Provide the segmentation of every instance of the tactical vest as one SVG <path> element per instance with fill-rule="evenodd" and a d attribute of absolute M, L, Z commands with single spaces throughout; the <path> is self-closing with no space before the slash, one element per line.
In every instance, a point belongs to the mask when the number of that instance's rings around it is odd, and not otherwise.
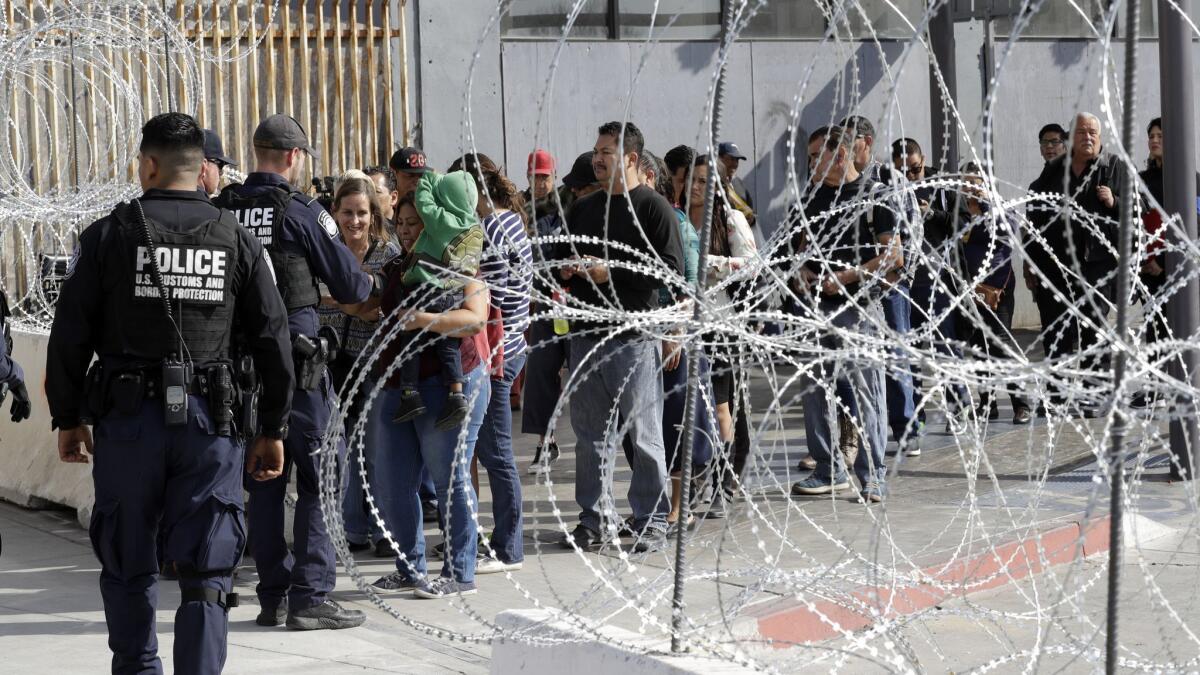
<path fill-rule="evenodd" d="M 118 227 L 121 255 L 117 289 L 106 297 L 106 315 L 114 320 L 124 350 L 141 357 L 164 358 L 176 352 L 182 339 L 182 357 L 197 362 L 228 359 L 236 296 L 240 289 L 234 287 L 235 270 L 240 254 L 237 222 L 231 213 L 223 211 L 218 219 L 207 221 L 185 232 L 171 231 L 150 219 L 140 223 L 135 207 L 123 202 L 112 212 Z M 174 327 L 167 317 L 162 298 L 163 290 L 170 304 Z M 155 259 L 159 273 L 156 281 Z"/>
<path fill-rule="evenodd" d="M 280 236 L 288 203 L 293 198 L 303 200 L 303 193 L 296 190 L 275 187 L 253 196 L 239 196 L 230 186 L 223 190 L 214 202 L 217 206 L 232 211 L 241 225 L 257 237 L 267 251 L 277 286 L 286 308 L 289 312 L 319 304 L 320 292 L 317 279 L 306 256 L 284 249 Z"/>

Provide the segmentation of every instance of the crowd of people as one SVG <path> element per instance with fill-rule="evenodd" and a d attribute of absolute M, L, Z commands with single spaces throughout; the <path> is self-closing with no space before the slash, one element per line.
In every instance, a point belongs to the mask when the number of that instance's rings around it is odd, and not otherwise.
<path fill-rule="evenodd" d="M 753 198 L 737 175 L 744 157 L 735 143 L 719 143 L 714 157 L 682 144 L 655 156 L 635 123 L 600 125 L 593 148 L 574 159 L 558 187 L 558 159 L 543 149 L 529 153 L 522 191 L 494 160 L 478 151 L 451 158 L 442 174 L 418 148 L 401 148 L 383 165 L 343 172 L 326 207 L 295 187 L 315 151 L 297 120 L 280 114 L 262 120 L 253 136 L 255 165 L 243 182 L 220 186 L 228 159 L 217 136 L 181 113 L 164 113 L 143 127 L 138 176 L 146 193 L 83 230 L 63 284 L 47 351 L 47 395 L 63 462 L 95 462 L 96 503 L 90 534 L 102 566 L 101 583 L 116 668 L 153 668 L 159 659 L 152 626 L 158 576 L 176 575 L 184 594 L 176 623 L 203 640 L 176 640 L 177 663 L 223 664 L 227 609 L 238 604 L 231 577 L 245 548 L 258 567 L 259 624 L 305 630 L 354 627 L 366 616 L 332 600 L 336 551 L 321 510 L 322 458 L 338 453 L 345 532 L 351 549 L 394 559 L 396 570 L 375 581 L 375 589 L 434 599 L 477 592 L 475 575 L 520 570 L 524 560 L 523 494 L 514 448 L 514 408 L 521 411 L 519 431 L 538 438 L 530 473 L 548 473 L 561 455 L 554 423 L 566 410 L 574 437 L 576 522 L 560 540 L 565 548 L 587 552 L 628 537 L 633 552 L 655 552 L 696 517 L 721 518 L 740 495 L 753 444 L 749 381 L 752 360 L 742 333 L 802 330 L 815 339 L 798 374 L 808 452 L 793 496 L 829 495 L 856 486 L 865 504 L 886 499 L 889 434 L 901 456 L 918 457 L 930 402 L 940 399 L 950 432 L 999 417 L 998 396 L 1008 395 L 1017 426 L 1039 415 L 1100 415 L 1116 403 L 1106 371 L 1108 316 L 1115 303 L 1139 300 L 1147 307 L 1146 340 L 1166 335 L 1159 295 L 1168 286 L 1164 250 L 1162 123 L 1149 123 L 1137 298 L 1116 298 L 1118 205 L 1136 185 L 1120 158 L 1104 150 L 1101 121 L 1087 112 L 1038 133 L 1044 164 L 1022 214 L 997 196 L 994 178 L 973 161 L 939 174 L 913 138 L 895 140 L 889 158 L 877 158 L 873 123 L 856 115 L 809 135 L 807 184 L 782 225 L 760 250 Z M 1012 332 L 1018 260 L 1042 319 L 1041 344 L 1055 366 L 1039 390 L 1003 371 L 1027 356 Z M 953 361 L 984 363 L 991 376 L 967 382 L 937 374 L 928 382 L 907 351 L 914 346 Z M 619 513 L 611 493 L 619 444 L 629 468 L 628 514 Z M 493 526 L 487 536 L 479 528 L 479 465 L 487 475 Z M 297 493 L 292 547 L 283 538 L 285 497 L 294 470 Z M 759 323 L 761 303 L 775 301 L 798 322 Z M 246 456 L 249 536 L 242 520 L 242 477 L 235 458 Z M 688 373 L 699 373 L 698 402 L 688 420 Z M 329 434 L 340 392 L 345 432 Z M 424 523 L 436 523 L 443 540 L 427 548 Z M 342 466 L 348 437 L 359 451 L 355 465 Z M 699 328 L 684 319 L 695 309 L 706 319 Z"/>
<path fill-rule="evenodd" d="M 857 115 L 809 135 L 809 183 L 784 224 L 787 260 L 802 262 L 787 272 L 786 309 L 829 322 L 822 349 L 840 355 L 847 335 L 869 335 L 881 325 L 948 358 L 1018 359 L 1026 352 L 1012 332 L 1018 274 L 1023 276 L 1042 318 L 1041 344 L 1050 359 L 1076 359 L 1084 377 L 1054 379 L 1038 394 L 1011 383 L 972 385 L 949 381 L 927 382 L 917 367 L 883 368 L 878 362 L 822 362 L 805 376 L 803 402 L 808 454 L 799 467 L 810 475 L 792 486 L 793 495 L 820 495 L 849 488 L 852 471 L 864 502 L 883 501 L 889 436 L 904 457 L 919 456 L 932 392 L 943 394 L 948 430 L 959 431 L 969 420 L 999 420 L 999 396 L 1009 397 L 1015 426 L 1051 412 L 1071 411 L 1094 417 L 1113 403 L 1104 383 L 1106 321 L 1115 301 L 1117 204 L 1129 184 L 1115 155 L 1104 151 L 1099 118 L 1081 112 L 1069 127 L 1048 123 L 1036 137 L 1045 167 L 1029 189 L 1035 196 L 1024 216 L 996 203 L 996 187 L 975 161 L 945 174 L 926 164 L 924 149 L 911 137 L 892 142 L 889 156 L 876 157 L 874 126 Z M 496 526 L 489 543 L 479 545 L 479 572 L 513 570 L 521 564 L 520 486 L 513 460 L 511 402 L 522 407 L 521 431 L 539 438 L 531 471 L 546 470 L 560 455 L 553 424 L 556 410 L 569 410 L 574 435 L 579 520 L 563 545 L 591 550 L 619 536 L 633 536 L 636 551 L 658 550 L 681 517 L 680 469 L 687 353 L 671 340 L 652 340 L 627 315 L 685 303 L 703 260 L 708 303 L 715 307 L 748 308 L 757 272 L 780 257 L 756 247 L 754 201 L 737 174 L 743 156 L 735 143 L 720 143 L 715 161 L 685 145 L 656 157 L 635 124 L 602 125 L 594 149 L 577 157 L 556 190 L 557 160 L 543 149 L 529 154 L 523 194 L 486 155 L 466 155 L 449 168 L 467 168 L 478 184 L 485 263 L 480 273 L 502 322 L 504 367 L 494 372 L 481 425 L 467 435 L 489 475 Z M 706 516 L 719 518 L 736 494 L 751 446 L 745 353 L 716 337 L 698 355 L 703 391 L 693 428 L 692 462 L 708 488 Z M 1141 288 L 1146 302 L 1163 286 L 1161 211 L 1145 206 Z M 603 493 L 617 439 L 632 471 L 628 518 L 610 511 Z M 1156 205 L 1162 202 L 1162 126 L 1156 119 L 1148 127 L 1150 160 L 1141 178 Z M 408 196 L 400 175 L 430 170 L 408 165 L 418 150 L 405 148 L 391 161 L 397 180 L 380 182 L 380 201 L 401 204 Z M 718 171 L 708 251 L 699 255 L 705 191 L 711 170 Z M 552 317 L 551 304 L 590 310 L 579 322 Z M 574 377 L 569 398 L 561 402 L 564 369 Z M 427 487 L 423 504 L 430 509 L 445 498 Z M 362 508 L 351 490 L 347 508 L 360 523 Z M 1156 340 L 1165 329 L 1160 312 L 1147 333 Z M 403 568 L 385 587 L 413 583 Z M 355 545 L 371 546 L 367 532 L 355 532 Z M 898 363 L 906 345 L 894 343 Z"/>
<path fill-rule="evenodd" d="M 559 182 L 558 159 L 540 148 L 528 155 L 523 192 L 490 157 L 476 152 L 453 158 L 441 176 L 419 148 L 401 148 L 385 166 L 347 171 L 339 180 L 330 206 L 340 239 L 364 269 L 394 280 L 381 305 L 342 305 L 326 294 L 319 309 L 321 324 L 335 330 L 342 346 L 331 366 L 335 387 L 349 395 L 346 433 L 361 440 L 362 467 L 348 470 L 343 513 L 351 549 L 396 559 L 397 570 L 376 582 L 377 589 L 396 591 L 420 587 L 427 572 L 423 522 L 438 522 L 447 537 L 430 551 L 442 559 L 446 593 L 475 593 L 474 575 L 521 569 L 523 558 L 522 491 L 513 449 L 514 409 L 520 410 L 519 431 L 538 438 L 530 473 L 548 471 L 561 454 L 554 431 L 556 416 L 568 410 L 575 444 L 575 496 L 580 513 L 562 545 L 589 551 L 625 535 L 636 552 L 660 550 L 682 517 L 681 465 L 688 351 L 670 339 L 654 339 L 628 316 L 687 304 L 703 263 L 707 303 L 716 308 L 748 309 L 760 269 L 787 259 L 783 305 L 790 312 L 829 323 L 819 348 L 842 356 L 849 336 L 869 336 L 882 325 L 948 358 L 1016 359 L 1025 352 L 1012 333 L 1018 268 L 1013 248 L 1023 245 L 1027 262 L 1020 269 L 1042 316 L 1044 350 L 1050 358 L 1079 357 L 1086 392 L 1071 408 L 1091 417 L 1106 406 L 1099 339 L 1114 299 L 1116 203 L 1128 185 L 1113 154 L 1103 152 L 1098 118 L 1082 112 L 1069 128 L 1049 123 L 1037 136 L 1045 168 L 1029 190 L 1039 195 L 1023 220 L 1007 208 L 992 208 L 996 189 L 974 161 L 946 174 L 928 165 L 921 144 L 908 137 L 892 142 L 889 156 L 876 157 L 874 125 L 859 115 L 811 133 L 808 145 L 808 185 L 784 224 L 785 256 L 757 250 L 753 198 L 737 174 L 744 157 L 735 143 L 719 143 L 716 159 L 681 144 L 656 157 L 632 122 L 602 125 L 593 149 L 577 156 Z M 823 495 L 849 488 L 853 472 L 862 501 L 879 503 L 886 495 L 887 442 L 906 457 L 919 456 L 933 391 L 944 395 L 947 428 L 954 432 L 971 420 L 998 420 L 998 395 L 1009 396 L 1016 426 L 1066 406 L 1062 389 L 1081 383 L 1055 380 L 1041 400 L 1013 384 L 968 387 L 962 382 L 926 382 L 918 368 L 822 359 L 802 380 L 808 476 L 792 485 L 793 495 Z M 710 518 L 719 518 L 738 493 L 752 443 L 746 355 L 734 341 L 715 336 L 696 354 L 703 388 L 693 425 L 692 461 Z M 615 513 L 605 491 L 618 441 L 631 470 L 628 517 Z M 1161 214 L 1146 208 L 1148 240 L 1155 242 L 1141 271 L 1145 289 L 1162 287 Z M 421 309 L 404 328 L 413 340 L 395 340 L 369 368 L 361 357 L 388 330 L 387 317 Z M 1161 122 L 1150 125 L 1150 166 L 1141 178 L 1161 202 Z M 494 525 L 489 537 L 477 531 L 478 464 L 487 472 Z M 717 171 L 709 248 L 700 256 L 700 235 L 710 171 Z M 364 477 L 394 540 L 369 516 Z M 563 308 L 586 309 L 586 318 L 567 321 Z M 364 402 L 377 381 L 384 390 L 368 409 Z M 569 395 L 563 398 L 564 372 L 573 378 Z M 904 343 L 891 347 L 902 363 Z"/>

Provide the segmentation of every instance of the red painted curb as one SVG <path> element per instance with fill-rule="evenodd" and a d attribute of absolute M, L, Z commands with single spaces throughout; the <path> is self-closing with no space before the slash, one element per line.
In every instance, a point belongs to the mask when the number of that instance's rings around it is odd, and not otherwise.
<path fill-rule="evenodd" d="M 786 648 L 792 644 L 820 642 L 868 627 L 880 619 L 892 619 L 921 611 L 952 597 L 996 588 L 1041 572 L 1048 568 L 1107 551 L 1109 547 L 1110 518 L 1106 515 L 1086 523 L 1073 522 L 999 545 L 988 551 L 968 558 L 951 560 L 921 569 L 918 583 L 908 586 L 864 586 L 852 591 L 841 602 L 817 597 L 810 599 L 787 598 L 750 611 L 746 615 L 757 620 L 759 634 L 763 638 L 778 641 L 777 647 Z"/>

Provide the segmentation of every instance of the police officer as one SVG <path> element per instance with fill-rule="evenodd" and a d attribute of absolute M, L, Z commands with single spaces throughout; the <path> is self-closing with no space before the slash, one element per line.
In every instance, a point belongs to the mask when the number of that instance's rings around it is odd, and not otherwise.
<path fill-rule="evenodd" d="M 194 119 L 178 112 L 155 116 L 143 127 L 138 173 L 145 194 L 83 230 L 61 289 L 48 346 L 46 390 L 62 462 L 94 463 L 95 505 L 90 526 L 91 541 L 102 568 L 100 579 L 114 673 L 162 673 L 155 630 L 158 561 L 156 538 L 161 522 L 165 537 L 163 558 L 178 572 L 182 598 L 175 616 L 174 662 L 177 673 L 218 673 L 226 660 L 227 610 L 237 604 L 231 579 L 245 543 L 241 480 L 242 450 L 231 422 L 237 393 L 231 385 L 230 336 L 236 324 L 265 381 L 260 404 L 261 432 L 245 454 L 245 468 L 258 482 L 281 476 L 293 380 L 285 312 L 260 243 L 239 227 L 233 215 L 217 208 L 195 188 L 203 159 L 203 134 Z M 87 423 L 95 425 L 94 444 Z M 94 352 L 99 360 L 88 370 Z"/>
<path fill-rule="evenodd" d="M 31 402 L 24 380 L 23 370 L 17 362 L 11 358 L 13 343 L 9 321 L 11 315 L 5 291 L 0 290 L 0 330 L 2 330 L 4 341 L 4 348 L 0 355 L 0 386 L 14 397 L 10 409 L 11 421 L 19 422 L 29 418 L 32 409 Z M 0 391 L 0 403 L 3 403 L 3 391 Z"/>
<path fill-rule="evenodd" d="M 227 186 L 216 202 L 234 212 L 242 225 L 262 241 L 272 262 L 278 287 L 287 310 L 297 374 L 289 436 L 286 442 L 286 474 L 275 480 L 249 485 L 251 500 L 249 519 L 252 532 L 250 547 L 261 580 L 256 589 L 261 605 L 257 624 L 271 627 L 285 622 L 290 629 L 352 628 L 366 621 L 363 612 L 344 609 L 326 596 L 334 587 L 337 565 L 332 541 L 325 527 L 320 506 L 319 450 L 329 424 L 335 393 L 323 362 L 331 356 L 318 336 L 319 320 L 315 308 L 321 298 L 317 280 L 324 281 L 335 301 L 352 306 L 366 301 L 377 286 L 352 254 L 337 238 L 339 231 L 332 217 L 314 200 L 293 187 L 303 168 L 305 155 L 316 156 L 301 125 L 291 116 L 276 114 L 262 121 L 253 135 L 255 169 L 241 185 Z M 284 537 L 284 503 L 288 471 L 294 464 L 297 472 L 297 499 L 294 523 L 294 552 L 289 552 Z M 338 440 L 339 462 L 345 453 L 344 441 Z"/>

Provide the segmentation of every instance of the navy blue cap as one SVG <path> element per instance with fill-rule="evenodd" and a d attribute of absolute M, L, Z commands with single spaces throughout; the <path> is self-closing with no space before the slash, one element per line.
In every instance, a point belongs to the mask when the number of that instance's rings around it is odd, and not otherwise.
<path fill-rule="evenodd" d="M 719 144 L 718 149 L 718 156 L 727 156 L 746 161 L 747 157 L 743 155 L 736 144 L 731 142 L 724 142 Z"/>

